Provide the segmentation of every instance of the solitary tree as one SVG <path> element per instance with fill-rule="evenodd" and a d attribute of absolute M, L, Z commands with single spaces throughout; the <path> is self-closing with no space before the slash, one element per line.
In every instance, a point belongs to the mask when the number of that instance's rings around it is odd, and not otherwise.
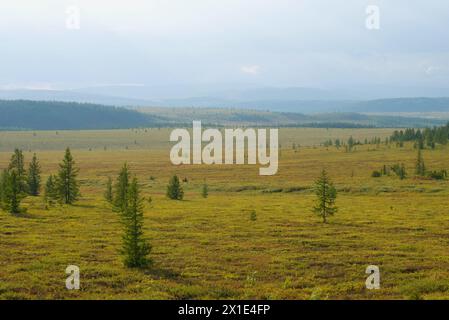
<path fill-rule="evenodd" d="M 128 204 L 122 216 L 124 223 L 123 245 L 122 252 L 124 256 L 124 265 L 131 268 L 139 268 L 147 266 L 151 261 L 146 257 L 151 252 L 151 247 L 148 242 L 144 237 L 143 232 L 143 208 L 142 199 L 140 196 L 139 188 L 137 178 L 134 177 L 131 183 L 130 182 L 127 198 L 128 200 Z"/>
<path fill-rule="evenodd" d="M 9 167 L 9 171 L 15 170 L 16 172 L 18 187 L 20 192 L 26 192 L 26 175 L 24 167 L 24 158 L 22 150 L 18 149 L 15 149 L 10 161 Z"/>
<path fill-rule="evenodd" d="M 425 176 L 426 170 L 423 158 L 421 149 L 418 149 L 417 160 L 416 159 L 415 171 L 416 175 L 421 176 Z"/>
<path fill-rule="evenodd" d="M 38 196 L 39 194 L 41 178 L 40 175 L 41 172 L 40 165 L 37 159 L 36 154 L 34 154 L 31 162 L 29 166 L 28 175 L 27 177 L 28 193 L 33 196 Z"/>
<path fill-rule="evenodd" d="M 167 188 L 167 197 L 174 200 L 182 200 L 184 195 L 184 193 L 178 177 L 178 176 L 175 175 L 170 179 L 169 184 Z"/>
<path fill-rule="evenodd" d="M 67 148 L 65 152 L 64 158 L 61 164 L 56 183 L 57 187 L 58 195 L 60 201 L 65 204 L 72 204 L 78 199 L 79 195 L 79 190 L 78 183 L 76 179 L 79 171 L 75 166 L 75 163 L 72 156 L 69 148 Z"/>
<path fill-rule="evenodd" d="M 107 202 L 112 203 L 113 199 L 112 181 L 111 177 L 108 177 L 107 184 L 106 183 L 106 188 L 104 196 Z"/>
<path fill-rule="evenodd" d="M 208 196 L 208 186 L 205 182 L 202 187 L 202 196 L 203 198 L 207 198 Z"/>
<path fill-rule="evenodd" d="M 47 180 L 45 186 L 44 200 L 50 205 L 53 205 L 57 200 L 58 199 L 58 195 L 56 183 L 56 178 L 52 175 L 50 175 Z"/>
<path fill-rule="evenodd" d="M 335 206 L 335 202 L 337 194 L 336 190 L 329 178 L 326 171 L 322 170 L 320 177 L 315 181 L 315 193 L 317 197 L 316 206 L 312 209 L 315 213 L 322 217 L 323 223 L 327 223 L 327 217 L 333 215 L 337 211 L 337 207 Z"/>
<path fill-rule="evenodd" d="M 120 212 L 124 212 L 128 203 L 127 199 L 128 195 L 129 183 L 129 169 L 127 164 L 125 163 L 121 169 L 118 176 L 115 186 L 114 197 L 113 196 L 114 201 L 113 203 L 116 210 Z"/>

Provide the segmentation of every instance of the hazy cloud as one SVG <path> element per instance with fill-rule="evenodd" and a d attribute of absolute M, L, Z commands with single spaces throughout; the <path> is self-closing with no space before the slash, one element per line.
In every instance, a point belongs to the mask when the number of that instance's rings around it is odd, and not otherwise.
<path fill-rule="evenodd" d="M 449 3 L 445 0 L 412 1 L 406 0 L 387 1 L 333 0 L 229 0 L 225 1 L 197 0 L 119 0 L 115 1 L 97 0 L 44 0 L 37 2 L 22 0 L 5 0 L 0 3 L 0 37 L 2 52 L 0 58 L 0 85 L 44 83 L 67 87 L 95 85 L 103 83 L 138 83 L 154 85 L 221 83 L 236 83 L 256 85 L 322 87 L 383 84 L 388 85 L 421 85 L 444 87 L 449 83 L 449 42 L 446 37 L 449 26 Z M 381 23 L 381 30 L 371 31 L 366 29 L 366 7 L 373 4 L 378 6 Z M 66 29 L 67 7 L 76 5 L 80 8 L 80 29 L 71 30 Z M 257 61 L 257 64 L 244 64 L 246 61 Z"/>
<path fill-rule="evenodd" d="M 241 67 L 241 71 L 246 74 L 255 75 L 257 75 L 258 74 L 260 70 L 260 66 L 256 65 L 246 65 L 248 66 L 243 66 Z"/>

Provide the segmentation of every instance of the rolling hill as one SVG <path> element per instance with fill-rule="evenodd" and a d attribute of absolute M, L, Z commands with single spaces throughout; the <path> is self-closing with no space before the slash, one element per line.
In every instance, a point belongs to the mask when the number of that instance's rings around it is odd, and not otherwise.
<path fill-rule="evenodd" d="M 385 115 L 371 115 L 352 112 L 339 112 L 306 114 L 290 112 L 275 112 L 259 110 L 228 108 L 153 108 L 128 109 L 121 107 L 116 107 L 85 103 L 46 101 L 16 100 L 0 100 L 0 130 L 65 130 L 102 129 L 118 129 L 142 127 L 185 126 L 190 126 L 193 120 L 201 120 L 205 125 L 224 126 L 274 126 L 281 127 L 286 126 L 346 128 L 361 127 L 422 127 L 444 124 L 445 120 Z"/>
<path fill-rule="evenodd" d="M 14 100 L 16 101 L 0 100 L 0 128 L 16 130 L 19 129 L 48 130 L 67 129 L 71 130 L 78 129 L 106 129 L 125 128 L 151 125 L 156 122 L 156 117 L 123 108 L 107 107 L 102 105 L 58 102 L 42 101 Z"/>

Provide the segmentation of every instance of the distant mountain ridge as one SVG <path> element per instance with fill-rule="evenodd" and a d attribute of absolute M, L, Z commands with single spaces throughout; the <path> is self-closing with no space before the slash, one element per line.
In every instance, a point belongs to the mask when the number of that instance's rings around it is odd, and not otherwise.
<path fill-rule="evenodd" d="M 73 102 L 132 107 L 190 107 L 213 108 L 233 108 L 267 110 L 281 112 L 305 113 L 340 112 L 376 113 L 401 112 L 449 112 L 449 97 L 412 97 L 366 100 L 362 100 L 346 95 L 320 89 L 292 87 L 282 88 L 257 88 L 241 90 L 230 90 L 214 93 L 210 95 L 188 96 L 188 92 L 184 91 L 180 92 L 177 97 L 169 98 L 160 98 L 167 92 L 146 92 L 150 88 L 142 87 L 102 87 L 71 90 L 0 90 L 0 99 L 6 99 L 13 100 L 17 99 Z M 200 90 L 193 90 L 191 94 L 203 92 Z"/>
<path fill-rule="evenodd" d="M 406 98 L 384 99 L 354 102 L 351 108 L 354 112 L 386 113 L 391 112 L 449 112 L 449 98 L 444 97 L 440 98 L 430 98 L 422 97 L 420 98 Z"/>

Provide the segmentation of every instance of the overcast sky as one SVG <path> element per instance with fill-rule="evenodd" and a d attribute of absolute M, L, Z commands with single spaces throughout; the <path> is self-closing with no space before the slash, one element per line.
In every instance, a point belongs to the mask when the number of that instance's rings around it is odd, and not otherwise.
<path fill-rule="evenodd" d="M 1 0 L 0 5 L 0 88 L 65 88 L 108 85 L 240 84 L 252 84 L 264 86 L 295 86 L 328 88 L 375 85 L 449 87 L 449 2 L 444 0 L 219 0 L 73 0 Z M 380 10 L 380 29 L 371 30 L 366 27 L 367 5 L 377 5 Z M 79 29 L 76 28 L 76 7 L 80 10 Z"/>

